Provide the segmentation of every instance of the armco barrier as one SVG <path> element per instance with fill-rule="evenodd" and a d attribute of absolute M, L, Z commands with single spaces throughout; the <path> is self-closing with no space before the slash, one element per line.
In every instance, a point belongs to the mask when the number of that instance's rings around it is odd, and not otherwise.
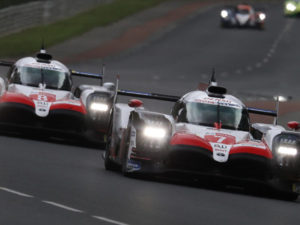
<path fill-rule="evenodd" d="M 99 4 L 108 3 L 114 0 L 40 0 L 18 5 L 0 9 L 0 36 L 2 36 L 35 26 L 40 25 L 51 23 L 61 19 L 69 17 L 89 9 Z"/>

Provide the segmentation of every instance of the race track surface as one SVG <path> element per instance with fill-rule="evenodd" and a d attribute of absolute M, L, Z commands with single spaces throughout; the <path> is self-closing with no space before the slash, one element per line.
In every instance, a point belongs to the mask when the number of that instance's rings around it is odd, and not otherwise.
<path fill-rule="evenodd" d="M 218 189 L 149 180 L 129 179 L 118 173 L 105 171 L 99 149 L 89 148 L 82 146 L 64 144 L 57 142 L 6 136 L 0 136 L 0 224 L 41 224 L 45 225 L 62 224 L 129 224 L 162 225 L 201 224 L 257 224 L 289 225 L 299 224 L 300 216 L 300 200 L 291 202 L 269 197 L 263 193 L 258 195 L 233 189 Z M 143 45 L 114 57 L 103 60 L 98 59 L 85 61 L 69 66 L 82 71 L 97 72 L 101 61 L 107 63 L 107 79 L 112 81 L 117 73 L 121 75 L 120 88 L 142 91 L 160 92 L 166 94 L 180 95 L 192 89 L 196 89 L 199 82 L 208 82 L 212 68 L 216 68 L 218 81 L 232 92 L 239 94 L 246 99 L 250 96 L 262 96 L 269 98 L 279 93 L 299 99 L 299 59 L 300 19 L 283 18 L 280 4 L 267 5 L 267 14 L 268 20 L 265 31 L 246 29 L 220 29 L 218 19 L 219 7 L 212 8 L 178 24 L 166 33 L 158 35 Z M 145 101 L 147 108 L 168 112 L 170 104 Z"/>

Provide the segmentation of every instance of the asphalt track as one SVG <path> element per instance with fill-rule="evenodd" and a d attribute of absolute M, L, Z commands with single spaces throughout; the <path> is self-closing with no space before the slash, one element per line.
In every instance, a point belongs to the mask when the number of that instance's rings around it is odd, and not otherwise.
<path fill-rule="evenodd" d="M 299 224 L 300 201 L 290 202 L 272 198 L 262 195 L 248 194 L 230 189 L 214 189 L 162 182 L 127 178 L 117 173 L 105 171 L 99 150 L 52 142 L 25 139 L 14 137 L 0 136 L 0 224 L 113 224 L 247 224 Z M 271 5 L 267 7 L 268 21 L 265 31 L 242 29 L 233 29 L 225 30 L 218 27 L 218 7 L 207 11 L 179 24 L 167 33 L 157 36 L 147 44 L 105 61 L 108 66 L 108 79 L 113 79 L 115 74 L 121 74 L 121 87 L 135 90 L 159 92 L 179 95 L 198 86 L 198 82 L 207 82 L 212 67 L 216 68 L 218 81 L 234 93 L 240 93 L 246 97 L 261 95 L 269 97 L 278 93 L 299 98 L 298 64 L 300 48 L 298 41 L 300 37 L 299 20 L 282 17 L 281 5 Z M 100 60 L 92 60 L 69 66 L 77 69 L 94 72 L 98 70 Z M 147 102 L 147 107 L 168 112 L 168 104 Z"/>

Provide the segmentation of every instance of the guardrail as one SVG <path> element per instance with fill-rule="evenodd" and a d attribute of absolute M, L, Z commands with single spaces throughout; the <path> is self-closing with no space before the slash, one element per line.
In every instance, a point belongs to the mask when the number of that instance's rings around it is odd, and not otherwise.
<path fill-rule="evenodd" d="M 108 3 L 114 1 L 114 0 L 15 0 L 15 2 L 11 2 L 12 6 L 4 2 L 0 4 L 4 4 L 9 7 L 4 8 L 0 8 L 0 36 L 4 36 L 11 33 L 17 32 L 24 29 L 40 25 L 47 24 L 66 18 L 70 17 L 76 14 L 87 10 L 99 4 Z M 26 1 L 26 3 L 15 5 L 19 1 L 19 3 Z"/>

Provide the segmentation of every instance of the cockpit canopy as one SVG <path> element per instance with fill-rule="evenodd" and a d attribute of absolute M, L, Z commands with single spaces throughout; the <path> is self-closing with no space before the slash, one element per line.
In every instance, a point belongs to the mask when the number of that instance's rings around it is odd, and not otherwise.
<path fill-rule="evenodd" d="M 47 89 L 65 90 L 70 91 L 72 85 L 70 73 L 67 69 L 56 66 L 52 64 L 48 64 L 35 62 L 33 63 L 17 63 L 11 70 L 8 76 L 10 83 L 20 84 L 28 86 L 37 87 L 41 85 L 45 85 Z"/>
<path fill-rule="evenodd" d="M 227 106 L 219 104 L 209 104 L 197 102 L 187 102 L 185 103 L 181 103 L 181 107 L 177 107 L 177 109 L 173 110 L 173 116 L 177 117 L 177 122 L 181 122 L 194 124 L 212 127 L 214 127 L 216 123 L 221 122 L 221 127 L 225 129 L 249 131 L 249 117 L 248 113 L 246 109 L 242 107 L 237 107 Z"/>

